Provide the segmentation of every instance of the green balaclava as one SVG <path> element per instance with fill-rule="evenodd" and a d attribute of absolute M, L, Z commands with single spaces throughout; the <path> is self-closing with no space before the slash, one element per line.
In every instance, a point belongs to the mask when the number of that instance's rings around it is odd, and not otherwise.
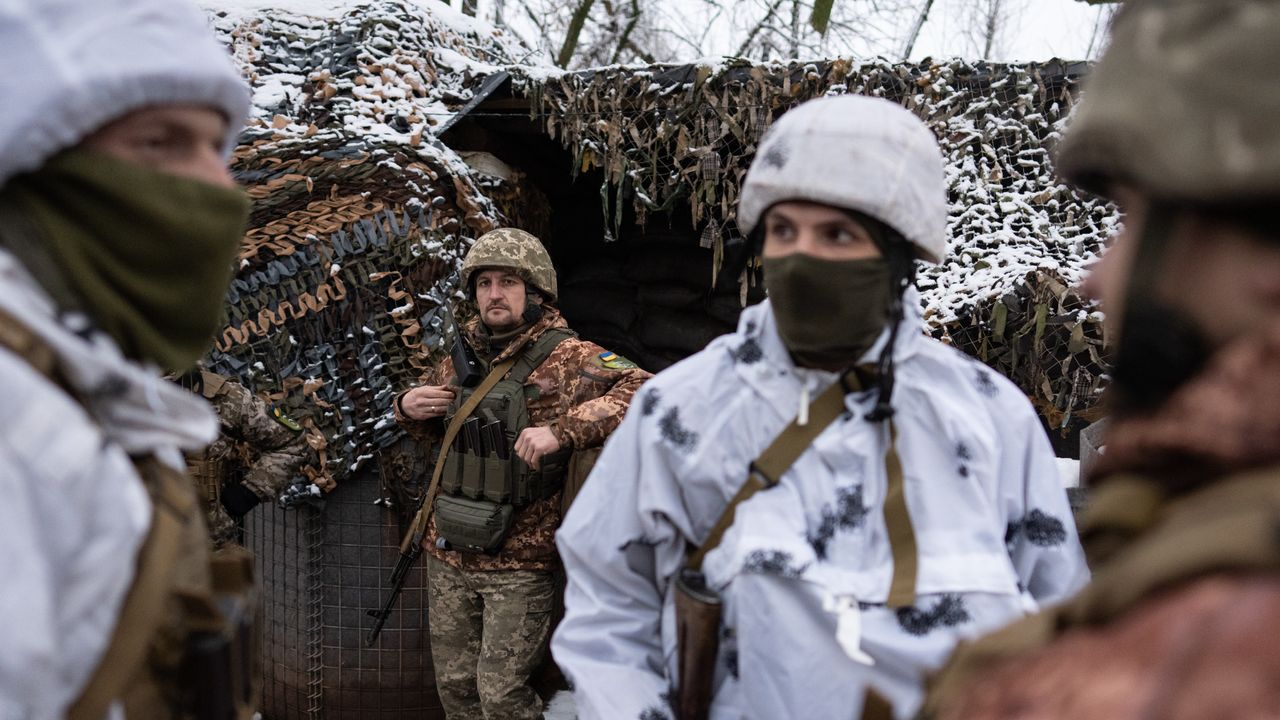
<path fill-rule="evenodd" d="M 763 258 L 764 281 L 782 340 L 796 363 L 801 366 L 835 370 L 846 368 L 856 363 L 874 343 L 887 324 L 892 280 L 890 263 L 882 257 L 853 260 L 828 260 L 796 252 L 785 256 Z M 884 225 L 870 218 L 857 217 L 871 234 L 878 247 L 885 248 L 888 232 Z"/>
<path fill-rule="evenodd" d="M 0 195 L 12 197 L 33 224 L 39 237 L 25 242 L 42 242 L 60 278 L 37 278 L 43 283 L 65 286 L 75 308 L 84 311 L 98 327 L 114 338 L 127 356 L 178 372 L 191 366 L 208 349 L 221 321 L 225 293 L 233 273 L 233 262 L 242 239 L 250 204 L 245 192 L 157 171 L 93 151 L 74 149 L 54 157 L 39 170 L 13 179 Z"/>

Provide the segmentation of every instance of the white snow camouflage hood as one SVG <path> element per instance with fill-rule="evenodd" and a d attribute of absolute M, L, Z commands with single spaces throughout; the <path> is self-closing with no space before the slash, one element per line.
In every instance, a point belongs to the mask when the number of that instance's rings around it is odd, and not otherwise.
<path fill-rule="evenodd" d="M 224 152 L 230 152 L 249 112 L 249 91 L 224 48 L 217 40 L 200 11 L 185 0 L 0 0 L 0 65 L 6 69 L 0 78 L 0 145 L 0 188 L 15 175 L 40 168 L 51 156 L 80 142 L 85 136 L 126 113 L 149 105 L 183 103 L 209 106 L 218 110 L 229 120 Z"/>

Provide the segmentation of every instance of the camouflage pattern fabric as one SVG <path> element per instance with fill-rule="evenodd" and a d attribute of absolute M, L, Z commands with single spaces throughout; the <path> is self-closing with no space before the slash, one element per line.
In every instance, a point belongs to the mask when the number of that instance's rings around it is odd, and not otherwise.
<path fill-rule="evenodd" d="M 542 717 L 542 702 L 528 682 L 543 660 L 551 626 L 555 589 L 554 574 L 538 571 L 493 572 L 457 569 L 434 558 L 428 558 L 427 568 L 431 590 L 429 602 L 431 644 L 438 692 L 448 720 L 534 720 Z"/>
<path fill-rule="evenodd" d="M 1080 533 L 1094 571 L 1093 582 L 1068 603 L 1010 625 L 997 633 L 960 647 L 944 671 L 933 681 L 925 717 L 943 720 L 999 720 L 1027 716 L 1027 707 L 1044 720 L 1075 718 L 1272 718 L 1280 704 L 1280 659 L 1270 642 L 1280 627 L 1280 441 L 1280 322 L 1265 333 L 1238 341 L 1218 353 L 1210 367 L 1151 415 L 1114 419 L 1107 437 L 1107 451 L 1089 478 L 1095 492 L 1081 520 Z"/>
<path fill-rule="evenodd" d="M 637 389 L 652 375 L 597 345 L 577 338 L 561 342 L 552 355 L 528 377 L 527 405 L 532 426 L 549 426 L 563 447 L 578 449 L 599 447 L 622 420 Z M 483 570 L 551 570 L 559 565 L 553 536 L 561 521 L 561 493 L 517 509 L 511 531 L 497 554 L 482 555 L 441 550 L 435 546 L 438 536 L 433 517 L 424 544 L 426 551 L 456 568 Z M 568 326 L 554 307 L 545 307 L 544 317 L 492 359 L 496 363 L 519 351 L 549 329 Z M 414 421 L 402 415 L 399 398 L 394 402 L 397 423 L 421 442 L 436 446 L 443 435 L 443 420 Z M 448 357 L 421 377 L 421 385 L 446 385 L 454 380 L 452 361 Z M 476 319 L 463 326 L 463 333 L 481 355 L 488 342 Z"/>
<path fill-rule="evenodd" d="M 232 542 L 238 534 L 237 526 L 218 500 L 217 493 L 224 483 L 236 479 L 264 502 L 270 502 L 291 482 L 310 452 L 300 428 L 286 416 L 276 413 L 264 402 L 236 381 L 206 370 L 201 370 L 201 392 L 215 408 L 221 423 L 221 434 L 202 454 L 188 458 L 188 470 L 200 485 L 207 504 L 210 533 L 216 548 Z"/>
<path fill-rule="evenodd" d="M 478 238 L 468 253 L 461 268 L 462 285 L 470 293 L 472 275 L 481 269 L 498 268 L 515 270 L 527 284 L 531 284 L 545 295 L 547 301 L 554 301 L 558 295 L 557 278 L 550 256 L 537 238 L 527 232 L 512 228 L 504 228 L 489 232 Z"/>

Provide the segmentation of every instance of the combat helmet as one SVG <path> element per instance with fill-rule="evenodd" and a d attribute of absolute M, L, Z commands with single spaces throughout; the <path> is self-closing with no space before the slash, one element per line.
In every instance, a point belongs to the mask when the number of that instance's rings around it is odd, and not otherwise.
<path fill-rule="evenodd" d="M 1212 205 L 1280 197 L 1280 87 L 1269 74 L 1280 62 L 1280 3 L 1273 0 L 1129 0 L 1114 18 L 1111 46 L 1084 85 L 1084 99 L 1059 148 L 1057 166 L 1061 175 L 1072 183 L 1105 196 L 1117 182 L 1131 184 L 1155 198 Z"/>
<path fill-rule="evenodd" d="M 547 302 L 554 301 L 559 296 L 555 270 L 549 255 L 540 241 L 528 232 L 513 228 L 502 228 L 486 233 L 477 239 L 464 259 L 461 271 L 461 280 L 468 293 L 472 294 L 474 273 L 487 269 L 505 269 L 515 271 L 526 283 L 539 291 Z"/>
<path fill-rule="evenodd" d="M 848 95 L 812 99 L 783 114 L 765 135 L 743 183 L 736 221 L 744 233 L 751 233 L 769 207 L 783 201 L 804 200 L 860 212 L 889 226 L 913 246 L 919 259 L 938 264 L 946 253 L 947 200 L 944 164 L 935 136 L 919 118 L 899 105 L 880 98 Z"/>

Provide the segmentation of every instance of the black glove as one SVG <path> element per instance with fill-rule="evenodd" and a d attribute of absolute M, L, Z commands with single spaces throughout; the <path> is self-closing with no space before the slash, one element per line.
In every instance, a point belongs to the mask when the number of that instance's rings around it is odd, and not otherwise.
<path fill-rule="evenodd" d="M 261 502 L 259 497 L 247 487 L 239 483 L 234 483 L 223 487 L 220 496 L 220 502 L 229 515 L 238 522 L 250 511 Z"/>

